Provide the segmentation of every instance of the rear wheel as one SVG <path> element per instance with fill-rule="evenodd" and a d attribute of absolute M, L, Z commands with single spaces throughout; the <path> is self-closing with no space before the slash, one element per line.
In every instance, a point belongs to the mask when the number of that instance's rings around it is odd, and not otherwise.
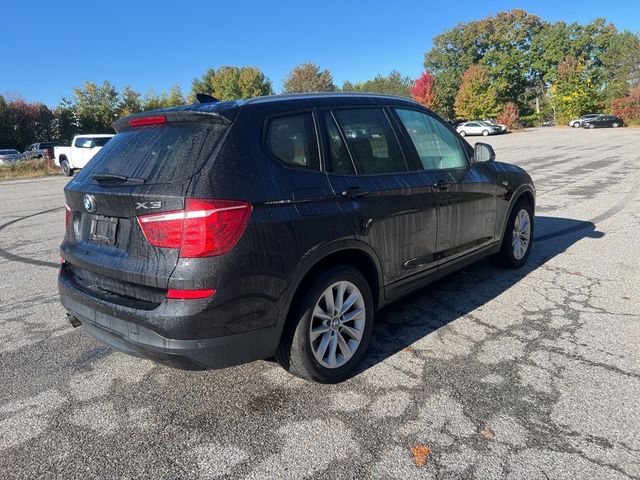
<path fill-rule="evenodd" d="M 577 128 L 581 126 L 580 122 L 574 122 L 572 125 L 573 128 Z"/>
<path fill-rule="evenodd" d="M 519 268 L 525 264 L 530 253 L 533 240 L 534 225 L 533 218 L 533 208 L 527 200 L 521 199 L 515 205 L 509 217 L 499 252 L 491 257 L 492 262 L 500 266 L 512 268 Z"/>
<path fill-rule="evenodd" d="M 489 131 L 487 130 L 483 130 L 482 133 L 483 136 L 487 136 L 489 135 Z"/>
<path fill-rule="evenodd" d="M 619 126 L 619 124 L 617 123 L 613 123 L 612 127 L 614 128 L 618 128 Z"/>
<path fill-rule="evenodd" d="M 353 372 L 364 355 L 370 339 L 373 322 L 373 298 L 368 283 L 359 271 L 349 266 L 329 268 L 301 291 L 295 301 L 291 316 L 283 334 L 276 356 L 278 363 L 293 374 L 306 379 L 322 383 L 334 383 L 342 381 Z"/>
<path fill-rule="evenodd" d="M 61 160 L 60 165 L 63 175 L 69 177 L 73 175 L 73 171 L 74 171 L 70 166 L 67 160 L 65 159 L 66 160 Z"/>
<path fill-rule="evenodd" d="M 595 125 L 593 124 L 589 124 L 588 128 L 590 129 L 594 129 L 595 127 Z"/>

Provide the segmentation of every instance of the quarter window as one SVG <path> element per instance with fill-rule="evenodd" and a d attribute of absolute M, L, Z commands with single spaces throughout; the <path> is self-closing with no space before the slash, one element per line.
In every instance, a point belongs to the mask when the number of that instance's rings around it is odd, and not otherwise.
<path fill-rule="evenodd" d="M 338 123 L 341 127 L 358 174 L 375 174 L 403 172 L 408 170 L 398 142 L 391 125 L 384 111 L 376 108 L 365 108 L 350 110 L 336 110 L 334 114 Z"/>
<path fill-rule="evenodd" d="M 266 138 L 266 144 L 269 151 L 284 163 L 291 167 L 319 170 L 319 165 L 317 143 L 313 118 L 311 112 L 274 118 L 269 122 Z"/>
<path fill-rule="evenodd" d="M 456 136 L 437 120 L 426 114 L 414 110 L 402 109 L 396 109 L 397 114 L 407 131 L 416 149 L 425 170 L 436 170 L 461 168 L 468 165 L 466 155 Z"/>

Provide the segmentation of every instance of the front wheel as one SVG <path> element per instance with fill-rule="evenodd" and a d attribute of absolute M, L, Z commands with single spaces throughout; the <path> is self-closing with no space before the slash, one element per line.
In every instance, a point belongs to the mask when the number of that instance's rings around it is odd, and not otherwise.
<path fill-rule="evenodd" d="M 588 128 L 590 129 L 594 129 L 595 127 L 595 125 L 593 124 L 589 124 Z"/>
<path fill-rule="evenodd" d="M 61 160 L 60 165 L 61 169 L 64 176 L 70 177 L 73 175 L 73 171 L 74 171 L 70 166 L 67 160 Z"/>
<path fill-rule="evenodd" d="M 467 136 L 466 135 L 466 132 L 463 130 L 462 130 L 458 133 L 463 137 Z"/>
<path fill-rule="evenodd" d="M 580 122 L 574 122 L 572 125 L 573 128 L 579 128 L 581 126 Z"/>
<path fill-rule="evenodd" d="M 619 126 L 619 124 L 617 123 L 613 123 L 612 127 L 614 128 L 618 128 Z"/>
<path fill-rule="evenodd" d="M 486 130 L 483 130 L 482 133 L 483 136 L 488 136 L 489 134 L 490 133 Z"/>
<path fill-rule="evenodd" d="M 500 266 L 512 268 L 519 268 L 525 264 L 530 253 L 533 240 L 534 227 L 533 212 L 532 206 L 527 200 L 521 199 L 515 205 L 509 217 L 502 242 L 501 247 L 499 252 L 491 257 L 492 262 Z"/>
<path fill-rule="evenodd" d="M 372 332 L 374 310 L 372 293 L 367 281 L 357 269 L 347 266 L 331 267 L 297 294 L 300 298 L 294 299 L 293 309 L 276 354 L 277 362 L 291 373 L 305 379 L 322 383 L 337 383 L 351 375 L 365 354 Z"/>

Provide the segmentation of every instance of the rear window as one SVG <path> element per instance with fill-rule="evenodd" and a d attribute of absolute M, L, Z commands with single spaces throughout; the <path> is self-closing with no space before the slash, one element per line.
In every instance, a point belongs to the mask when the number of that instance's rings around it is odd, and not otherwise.
<path fill-rule="evenodd" d="M 122 132 L 110 139 L 83 170 L 78 178 L 84 180 L 95 174 L 113 174 L 145 179 L 145 183 L 167 183 L 189 178 L 199 170 L 223 136 L 226 126 L 186 122 L 155 126 L 136 128 Z"/>
<path fill-rule="evenodd" d="M 92 146 L 96 146 L 101 147 L 105 145 L 110 139 L 111 141 L 111 137 L 98 137 L 93 139 L 92 140 Z"/>

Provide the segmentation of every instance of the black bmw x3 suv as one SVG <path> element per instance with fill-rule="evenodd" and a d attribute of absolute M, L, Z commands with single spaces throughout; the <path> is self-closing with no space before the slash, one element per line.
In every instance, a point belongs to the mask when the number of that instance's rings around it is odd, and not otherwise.
<path fill-rule="evenodd" d="M 433 112 L 408 99 L 377 95 L 314 94 L 262 97 L 244 101 L 204 103 L 137 114 L 114 123 L 118 133 L 66 187 L 66 232 L 61 248 L 60 297 L 73 325 L 83 325 L 89 334 L 119 350 L 183 368 L 217 368 L 272 357 L 292 373 L 317 382 L 339 382 L 351 374 L 364 355 L 371 336 L 375 310 L 433 281 L 488 255 L 502 266 L 517 267 L 524 265 L 532 246 L 535 192 L 531 177 L 517 166 L 497 162 L 491 146 L 479 143 L 473 148 Z"/>

